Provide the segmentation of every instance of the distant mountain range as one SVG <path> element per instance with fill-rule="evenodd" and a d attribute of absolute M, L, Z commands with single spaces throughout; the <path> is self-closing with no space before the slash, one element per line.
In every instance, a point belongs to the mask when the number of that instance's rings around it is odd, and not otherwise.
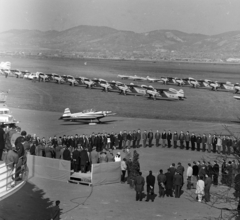
<path fill-rule="evenodd" d="M 64 52 L 91 52 L 107 54 L 110 56 L 116 54 L 145 54 L 147 55 L 172 52 L 177 52 L 185 54 L 198 53 L 240 53 L 240 31 L 236 31 L 228 32 L 216 35 L 190 34 L 174 30 L 159 30 L 142 33 L 137 33 L 130 31 L 117 30 L 109 27 L 87 26 L 82 25 L 62 31 L 44 31 L 46 32 L 35 30 L 12 30 L 0 33 L 0 48 L 34 48 L 56 50 Z"/>

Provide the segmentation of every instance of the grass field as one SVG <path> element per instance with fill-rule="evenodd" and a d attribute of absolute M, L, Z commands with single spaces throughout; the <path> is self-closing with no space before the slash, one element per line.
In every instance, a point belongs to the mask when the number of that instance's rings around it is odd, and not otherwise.
<path fill-rule="evenodd" d="M 205 121 L 228 122 L 235 122 L 239 113 L 239 102 L 233 98 L 232 92 L 216 92 L 205 89 L 195 89 L 188 87 L 183 87 L 187 99 L 183 101 L 178 101 L 150 100 L 145 97 L 123 96 L 113 92 L 105 93 L 97 89 L 88 90 L 83 87 L 71 87 L 67 85 L 58 85 L 54 83 L 32 83 L 31 81 L 13 78 L 0 77 L 0 86 L 1 90 L 11 89 L 7 104 L 11 107 L 16 107 L 26 109 L 42 110 L 62 112 L 68 107 L 74 112 L 89 108 L 94 108 L 98 110 L 111 110 L 119 116 L 176 120 L 190 120 Z M 17 68 L 21 70 L 28 70 L 33 72 L 40 71 L 47 73 L 69 74 L 75 76 L 84 76 L 92 78 L 96 77 L 108 80 L 117 80 L 117 74 L 124 74 L 155 77 L 166 76 L 187 77 L 191 76 L 197 79 L 206 78 L 221 81 L 227 81 L 238 82 L 239 78 L 239 65 L 193 64 L 160 62 L 156 63 L 150 62 L 124 61 L 94 60 L 87 60 L 87 65 L 83 65 L 86 60 L 37 59 L 29 59 L 11 58 L 12 68 Z M 179 89 L 179 87 L 171 85 L 166 86 L 159 83 L 151 83 L 155 88 L 174 88 Z M 150 84 L 146 82 L 140 82 L 137 84 Z M 130 83 L 131 81 L 125 79 L 125 82 Z"/>

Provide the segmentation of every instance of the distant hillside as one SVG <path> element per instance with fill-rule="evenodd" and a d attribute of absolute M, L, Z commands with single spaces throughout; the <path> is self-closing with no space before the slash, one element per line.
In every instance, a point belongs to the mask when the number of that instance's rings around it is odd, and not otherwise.
<path fill-rule="evenodd" d="M 171 51 L 188 54 L 191 53 L 238 53 L 240 50 L 240 31 L 229 32 L 211 36 L 199 34 L 190 34 L 174 30 L 159 30 L 143 33 L 137 33 L 130 31 L 124 31 L 106 27 L 86 26 L 78 26 L 73 28 L 62 31 L 48 31 L 44 32 L 36 30 L 11 30 L 6 32 L 0 33 L 0 48 L 42 48 L 58 50 L 65 52 L 89 52 L 102 53 L 111 56 L 115 54 L 143 54 L 151 56 L 157 53 L 166 52 L 171 52 Z"/>

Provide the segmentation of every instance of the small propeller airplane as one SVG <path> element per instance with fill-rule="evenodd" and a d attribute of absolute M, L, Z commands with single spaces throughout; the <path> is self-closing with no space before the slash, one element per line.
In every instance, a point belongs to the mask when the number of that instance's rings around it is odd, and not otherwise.
<path fill-rule="evenodd" d="M 67 107 L 64 111 L 64 114 L 58 119 L 61 120 L 74 122 L 83 121 L 90 121 L 97 120 L 99 124 L 100 123 L 101 123 L 100 119 L 108 116 L 112 116 L 116 114 L 117 113 L 112 113 L 112 111 L 96 111 L 93 109 L 84 110 L 84 111 L 76 113 L 71 113 L 70 109 L 68 108 Z"/>
<path fill-rule="evenodd" d="M 146 80 L 153 83 L 154 82 L 163 82 L 162 79 L 154 78 L 152 78 L 148 76 L 147 75 Z"/>
<path fill-rule="evenodd" d="M 156 89 L 151 86 L 147 86 L 143 85 L 141 86 L 146 89 L 146 92 L 149 98 L 151 98 L 155 100 L 158 99 L 178 100 L 183 100 L 187 97 L 184 96 L 184 91 L 182 89 L 178 90 L 172 88 L 166 89 Z"/>

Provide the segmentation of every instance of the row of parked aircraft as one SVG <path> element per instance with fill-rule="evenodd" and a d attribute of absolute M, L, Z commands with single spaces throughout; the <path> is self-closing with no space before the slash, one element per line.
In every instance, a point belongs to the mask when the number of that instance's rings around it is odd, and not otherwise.
<path fill-rule="evenodd" d="M 190 77 L 188 78 L 168 77 L 152 78 L 148 76 L 146 77 L 133 76 L 123 75 L 118 75 L 119 78 L 123 79 L 127 79 L 135 81 L 141 81 L 156 82 L 160 82 L 164 84 L 171 84 L 179 86 L 191 86 L 194 88 L 207 88 L 215 91 L 219 90 L 223 90 L 230 91 L 237 93 L 240 91 L 240 85 L 239 83 L 223 82 L 214 81 L 206 79 L 202 80 L 203 79 L 197 80 L 195 79 Z"/>
<path fill-rule="evenodd" d="M 54 73 L 48 74 L 40 72 L 32 73 L 26 70 L 25 71 L 15 70 L 8 70 L 12 74 L 18 78 L 22 78 L 32 80 L 36 80 L 46 82 L 55 82 L 59 84 L 68 84 L 72 86 L 84 86 L 87 88 L 100 88 L 106 92 L 118 92 L 121 94 L 126 95 L 130 94 L 135 95 L 142 95 L 146 96 L 155 100 L 157 99 L 180 100 L 184 100 L 185 98 L 184 92 L 182 89 L 178 90 L 172 88 L 166 89 L 157 89 L 151 86 L 141 85 L 136 85 L 132 83 L 126 84 L 117 81 L 113 81 L 109 82 L 103 79 L 98 78 L 91 79 L 84 77 L 74 77 L 70 75 L 61 75 Z"/>

